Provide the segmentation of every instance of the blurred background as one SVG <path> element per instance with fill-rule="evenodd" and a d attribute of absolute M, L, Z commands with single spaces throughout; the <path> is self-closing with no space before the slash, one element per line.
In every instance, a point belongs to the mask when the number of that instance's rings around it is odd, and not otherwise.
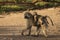
<path fill-rule="evenodd" d="M 17 11 L 23 11 L 29 9 L 33 9 L 31 10 L 36 9 L 41 9 L 54 7 L 60 6 L 60 0 L 0 0 L 0 14 L 2 14 L 2 12 L 6 12 Z"/>

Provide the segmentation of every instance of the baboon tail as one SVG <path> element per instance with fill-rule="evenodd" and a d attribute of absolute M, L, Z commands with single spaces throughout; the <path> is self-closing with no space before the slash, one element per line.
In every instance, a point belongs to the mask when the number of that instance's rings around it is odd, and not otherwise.
<path fill-rule="evenodd" d="M 50 20 L 52 24 L 53 27 L 54 25 L 54 24 L 52 20 L 49 16 L 47 16 Z"/>

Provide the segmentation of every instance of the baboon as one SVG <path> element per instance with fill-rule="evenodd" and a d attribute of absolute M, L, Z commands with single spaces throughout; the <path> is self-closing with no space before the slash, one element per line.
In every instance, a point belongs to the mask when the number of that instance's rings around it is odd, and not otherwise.
<path fill-rule="evenodd" d="M 35 26 L 37 28 L 36 33 L 37 31 L 37 35 L 39 35 L 40 29 L 42 26 L 40 25 L 44 25 L 43 29 L 44 28 L 43 30 L 42 30 L 45 36 L 47 36 L 45 29 L 47 28 L 49 23 L 47 19 L 48 18 L 49 18 L 52 24 L 53 25 L 54 25 L 53 22 L 49 16 L 46 16 L 38 15 L 37 12 L 34 12 L 33 16 L 30 12 L 26 12 L 24 15 L 24 18 L 27 19 L 27 29 L 26 29 L 22 31 L 22 36 L 23 34 L 26 30 L 29 30 L 28 36 L 29 35 L 31 34 L 31 30 L 32 26 Z M 42 23 L 39 21 L 40 19 L 42 22 Z"/>
<path fill-rule="evenodd" d="M 29 12 L 27 12 L 24 14 L 24 18 L 27 19 L 27 29 L 26 29 L 22 31 L 22 36 L 23 34 L 26 30 L 29 30 L 28 36 L 29 35 L 31 34 L 31 29 L 34 21 L 32 20 L 34 20 L 33 15 Z"/>

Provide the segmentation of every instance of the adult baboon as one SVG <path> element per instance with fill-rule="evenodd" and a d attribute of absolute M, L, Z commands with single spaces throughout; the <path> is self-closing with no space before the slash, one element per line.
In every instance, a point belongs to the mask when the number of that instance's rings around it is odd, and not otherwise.
<path fill-rule="evenodd" d="M 34 22 L 34 20 L 33 16 L 30 12 L 26 12 L 24 15 L 24 17 L 27 21 L 27 29 L 26 29 L 22 31 L 22 36 L 23 34 L 26 30 L 29 30 L 28 36 L 29 35 L 31 34 L 31 29 Z"/>

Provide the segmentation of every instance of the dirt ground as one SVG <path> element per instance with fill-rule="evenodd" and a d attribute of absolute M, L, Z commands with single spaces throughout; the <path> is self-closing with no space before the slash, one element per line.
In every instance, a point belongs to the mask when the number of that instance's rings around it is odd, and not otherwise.
<path fill-rule="evenodd" d="M 17 36 L 19 35 L 13 36 L 6 36 L 0 35 L 0 40 L 60 40 L 60 36 L 52 36 L 46 37 L 39 35 L 41 36 Z"/>
<path fill-rule="evenodd" d="M 13 34 L 17 35 L 20 34 L 21 30 L 25 29 L 26 27 L 26 19 L 24 19 L 24 13 L 27 11 L 25 11 L 21 13 L 19 12 L 11 12 L 10 15 L 0 15 L 0 35 L 6 35 L 4 34 L 8 35 Z M 31 13 L 36 12 L 39 14 L 43 15 L 47 15 L 50 16 L 54 23 L 54 25 L 53 27 L 50 22 L 49 27 L 49 29 L 48 27 L 50 34 L 56 34 L 54 35 L 59 34 L 60 34 L 59 30 L 60 32 L 60 7 L 55 8 L 57 9 L 53 8 L 46 9 L 40 10 L 32 10 L 30 11 Z M 37 28 L 34 27 L 31 29 L 35 30 Z M 33 32 L 32 33 L 33 35 Z"/>

